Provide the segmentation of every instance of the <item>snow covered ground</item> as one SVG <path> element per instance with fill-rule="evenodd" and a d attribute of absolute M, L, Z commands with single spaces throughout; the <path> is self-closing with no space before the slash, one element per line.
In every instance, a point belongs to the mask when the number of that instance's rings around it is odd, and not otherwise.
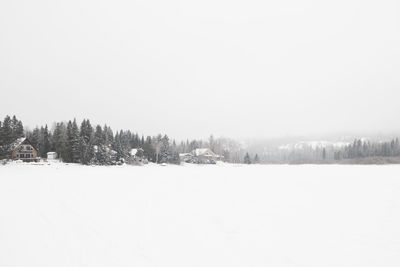
<path fill-rule="evenodd" d="M 54 164 L 49 166 L 15 165 L 0 166 L 0 267 L 121 266 L 171 266 L 175 267 L 236 266 L 299 266 L 304 267 L 325 266 L 400 266 L 400 166 L 350 166 L 346 165 L 262 166 L 239 166 L 235 165 L 205 166 L 150 166 L 92 167 Z"/>

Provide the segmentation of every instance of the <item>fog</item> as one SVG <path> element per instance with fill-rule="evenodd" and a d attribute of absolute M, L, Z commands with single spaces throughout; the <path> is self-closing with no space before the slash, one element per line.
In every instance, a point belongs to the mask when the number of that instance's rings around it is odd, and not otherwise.
<path fill-rule="evenodd" d="M 387 133 L 399 131 L 400 97 L 400 8 L 399 1 L 224 1 L 220 0 L 192 1 L 98 1 L 85 0 L 61 2 L 40 0 L 36 1 L 1 1 L 0 6 L 0 116 L 15 114 L 29 127 L 62 120 L 90 118 L 93 123 L 107 124 L 115 128 L 129 129 L 146 134 L 166 133 L 177 138 L 198 138 L 212 134 L 242 138 L 343 133 Z"/>

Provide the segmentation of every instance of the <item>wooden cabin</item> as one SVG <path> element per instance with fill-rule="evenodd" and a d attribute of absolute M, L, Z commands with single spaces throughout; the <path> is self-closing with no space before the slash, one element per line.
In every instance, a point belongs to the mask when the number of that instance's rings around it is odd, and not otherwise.
<path fill-rule="evenodd" d="M 11 155 L 13 160 L 21 160 L 25 162 L 35 162 L 39 161 L 40 158 L 38 156 L 38 151 L 27 138 L 20 138 L 16 140 L 12 146 L 12 151 Z"/>

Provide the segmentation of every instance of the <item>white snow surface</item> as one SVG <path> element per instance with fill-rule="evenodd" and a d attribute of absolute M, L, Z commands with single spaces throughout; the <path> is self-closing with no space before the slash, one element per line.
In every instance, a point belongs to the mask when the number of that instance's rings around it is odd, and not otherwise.
<path fill-rule="evenodd" d="M 169 266 L 177 267 L 232 266 L 325 266 L 361 266 L 400 266 L 400 166 L 368 166 L 304 165 L 300 166 L 272 165 L 225 165 L 207 166 L 193 165 L 160 167 L 155 165 L 140 167 L 127 166 L 109 167 L 94 167 L 58 164 L 46 165 L 12 164 L 0 167 L 0 266 L 8 267 L 31 266 L 45 267 L 80 266 Z"/>

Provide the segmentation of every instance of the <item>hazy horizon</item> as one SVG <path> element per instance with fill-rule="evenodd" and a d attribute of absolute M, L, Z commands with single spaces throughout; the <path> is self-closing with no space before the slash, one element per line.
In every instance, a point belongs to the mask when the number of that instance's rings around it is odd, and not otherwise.
<path fill-rule="evenodd" d="M 99 1 L 87 0 L 64 3 L 41 1 L 5 1 L 0 4 L 0 81 L 1 98 L 0 117 L 14 114 L 30 128 L 59 121 L 88 118 L 94 123 L 107 124 L 114 129 L 128 129 L 148 135 L 165 133 L 177 139 L 204 138 L 211 134 L 241 139 L 248 138 L 273 138 L 281 136 L 314 136 L 340 133 L 391 134 L 399 133 L 400 95 L 400 4 L 396 1 L 337 1 L 330 3 L 315 1 L 227 1 L 223 0 L 198 2 L 178 1 Z"/>
<path fill-rule="evenodd" d="M 382 131 L 348 132 L 344 131 L 340 132 L 312 133 L 308 134 L 283 134 L 259 136 L 239 136 L 224 134 L 219 135 L 214 133 L 210 133 L 203 136 L 182 136 L 184 137 L 175 136 L 167 132 L 162 131 L 151 133 L 142 132 L 140 129 L 135 129 L 124 127 L 120 128 L 114 127 L 113 123 L 99 123 L 89 118 L 76 118 L 78 125 L 79 126 L 83 119 L 89 119 L 93 127 L 99 124 L 102 126 L 106 125 L 111 127 L 114 133 L 121 130 L 130 130 L 131 132 L 146 136 L 155 136 L 159 134 L 167 134 L 170 138 L 179 142 L 194 139 L 207 141 L 211 135 L 215 138 L 229 138 L 237 141 L 254 143 L 261 142 L 288 142 L 286 143 L 305 141 L 343 141 L 345 140 L 350 141 L 356 138 L 366 138 L 372 140 L 381 140 L 386 141 L 390 139 L 400 137 L 400 131 L 388 131 L 384 132 Z M 54 130 L 55 124 L 61 122 L 67 123 L 70 120 L 59 120 L 48 123 L 30 125 L 24 124 L 24 129 L 30 131 L 37 127 L 39 127 L 47 125 L 50 130 Z M 15 114 L 5 114 L 0 117 L 1 121 L 6 115 L 12 116 Z M 17 119 L 22 119 L 17 114 Z M 20 120 L 24 123 L 24 119 Z M 73 121 L 73 118 L 69 119 Z"/>

